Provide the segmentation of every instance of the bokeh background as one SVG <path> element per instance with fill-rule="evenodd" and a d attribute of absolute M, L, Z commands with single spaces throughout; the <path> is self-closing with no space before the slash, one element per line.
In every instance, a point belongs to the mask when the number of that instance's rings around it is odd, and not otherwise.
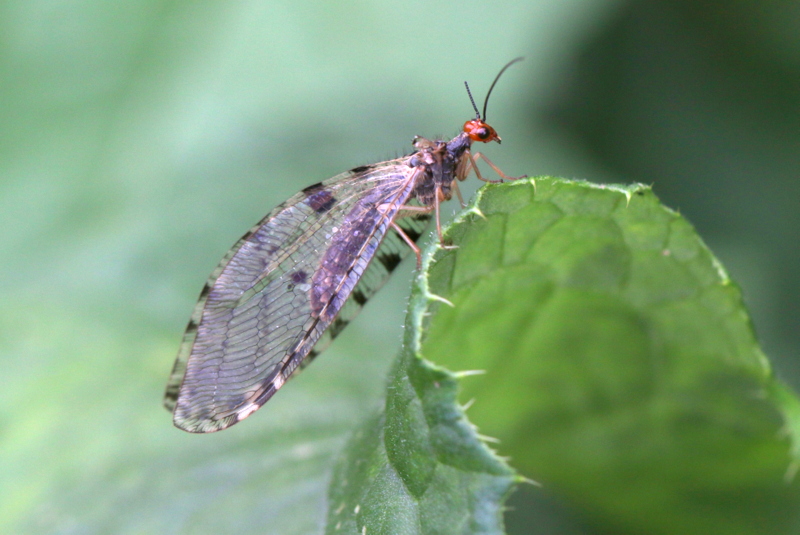
<path fill-rule="evenodd" d="M 174 429 L 159 400 L 186 322 L 204 280 L 233 241 L 275 205 L 303 187 L 347 169 L 407 152 L 413 135 L 452 136 L 472 113 L 462 81 L 481 99 L 500 66 L 520 54 L 527 60 L 507 71 L 489 103 L 488 117 L 505 141 L 487 152 L 508 174 L 547 174 L 602 182 L 649 183 L 666 204 L 685 213 L 741 286 L 764 348 L 781 379 L 800 390 L 800 31 L 800 3 L 775 0 L 560 0 L 489 2 L 318 2 L 30 1 L 10 0 L 0 5 L 0 226 L 0 531 L 40 533 L 229 532 L 310 533 L 323 524 L 329 465 L 354 425 L 378 407 L 387 369 L 397 351 L 413 262 L 408 262 L 332 347 L 253 418 L 219 435 L 191 436 Z M 590 518 L 532 487 L 513 496 L 510 533 L 592 533 Z"/>

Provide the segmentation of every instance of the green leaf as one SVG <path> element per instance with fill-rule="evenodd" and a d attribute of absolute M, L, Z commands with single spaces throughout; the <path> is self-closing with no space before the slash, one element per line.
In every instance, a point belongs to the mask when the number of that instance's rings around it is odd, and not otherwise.
<path fill-rule="evenodd" d="M 329 496 L 327 533 L 376 533 L 381 534 L 410 533 L 502 533 L 502 503 L 519 477 L 481 441 L 456 400 L 458 383 L 453 374 L 418 357 L 420 323 L 430 298 L 422 286 L 417 286 L 412 297 L 404 345 L 389 378 L 384 409 L 356 432 L 335 469 Z"/>
<path fill-rule="evenodd" d="M 455 387 L 451 376 L 426 361 L 455 370 L 484 370 L 484 375 L 459 381 L 461 401 L 476 400 L 468 415 L 483 433 L 500 438 L 500 450 L 522 474 L 543 483 L 545 494 L 560 501 L 583 524 L 594 529 L 643 533 L 791 533 L 800 525 L 798 484 L 792 477 L 798 463 L 798 399 L 775 379 L 757 342 L 738 289 L 686 220 L 660 204 L 647 186 L 614 187 L 544 178 L 482 188 L 474 208 L 462 214 L 446 233 L 458 248 L 429 250 L 410 306 L 406 347 L 388 385 L 386 412 L 371 422 L 351 446 L 337 473 L 346 475 L 347 489 L 333 481 L 334 508 L 351 521 L 353 506 L 374 492 L 403 497 L 405 521 L 383 528 L 433 523 L 422 504 L 429 496 L 442 467 L 481 470 L 490 473 L 492 458 L 477 446 L 455 405 L 427 405 L 438 384 L 445 387 L 436 400 L 448 397 Z M 447 455 L 437 448 L 435 415 L 454 410 L 464 435 L 448 442 Z M 362 509 L 354 524 L 361 528 L 379 520 Z M 445 487 L 445 494 L 475 492 L 471 485 Z M 454 307 L 431 299 L 444 296 Z M 453 447 L 462 440 L 463 453 Z"/>

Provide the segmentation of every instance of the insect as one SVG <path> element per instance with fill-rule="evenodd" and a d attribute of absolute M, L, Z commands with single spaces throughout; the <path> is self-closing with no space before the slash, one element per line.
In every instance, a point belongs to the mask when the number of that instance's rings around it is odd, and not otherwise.
<path fill-rule="evenodd" d="M 173 413 L 174 425 L 188 432 L 205 433 L 222 430 L 244 419 L 266 403 L 298 368 L 308 364 L 353 318 L 406 255 L 414 250 L 419 268 L 422 259 L 416 243 L 434 213 L 438 238 L 443 243 L 439 213 L 441 201 L 449 200 L 454 192 L 464 204 L 457 186 L 472 170 L 481 181 L 494 182 L 510 179 L 482 154 L 469 151 L 473 142 L 501 142 L 495 130 L 485 122 L 488 98 L 503 72 L 522 57 L 505 64 L 489 88 L 481 115 L 465 82 L 477 118 L 467 121 L 459 134 L 449 141 L 415 137 L 412 155 L 356 168 L 308 187 L 274 209 L 237 242 L 211 274 L 192 313 L 165 393 L 164 406 Z M 482 176 L 475 161 L 482 158 L 502 179 L 489 181 Z"/>

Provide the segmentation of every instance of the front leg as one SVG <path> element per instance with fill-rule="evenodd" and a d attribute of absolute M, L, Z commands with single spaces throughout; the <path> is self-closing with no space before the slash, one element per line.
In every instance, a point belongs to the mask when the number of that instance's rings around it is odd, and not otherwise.
<path fill-rule="evenodd" d="M 480 152 L 476 152 L 474 155 L 469 151 L 467 151 L 468 159 L 468 163 L 463 176 L 466 177 L 470 170 L 474 170 L 477 177 L 481 180 L 490 183 L 502 183 L 504 179 L 507 180 L 516 180 L 526 178 L 528 175 L 524 175 L 517 177 L 511 177 L 502 172 L 491 160 Z M 499 180 L 490 180 L 483 177 L 480 172 L 476 163 L 478 159 L 482 159 L 502 178 Z"/>

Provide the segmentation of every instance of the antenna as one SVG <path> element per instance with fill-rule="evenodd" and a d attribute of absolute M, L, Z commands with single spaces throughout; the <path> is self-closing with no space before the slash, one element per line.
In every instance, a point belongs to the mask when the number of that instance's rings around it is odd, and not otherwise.
<path fill-rule="evenodd" d="M 500 71 L 492 83 L 487 93 L 484 104 L 482 121 L 486 121 L 486 111 L 489 97 L 495 85 L 505 70 L 515 63 L 523 60 L 523 57 L 517 57 L 506 64 Z M 481 119 L 481 116 L 478 112 L 477 108 L 467 85 L 467 89 L 471 102 L 472 100 L 473 107 L 478 115 L 478 119 Z"/>
<path fill-rule="evenodd" d="M 476 116 L 478 120 L 481 120 L 481 116 L 473 98 L 467 82 L 465 80 L 465 84 L 467 92 L 474 109 L 476 112 Z"/>

